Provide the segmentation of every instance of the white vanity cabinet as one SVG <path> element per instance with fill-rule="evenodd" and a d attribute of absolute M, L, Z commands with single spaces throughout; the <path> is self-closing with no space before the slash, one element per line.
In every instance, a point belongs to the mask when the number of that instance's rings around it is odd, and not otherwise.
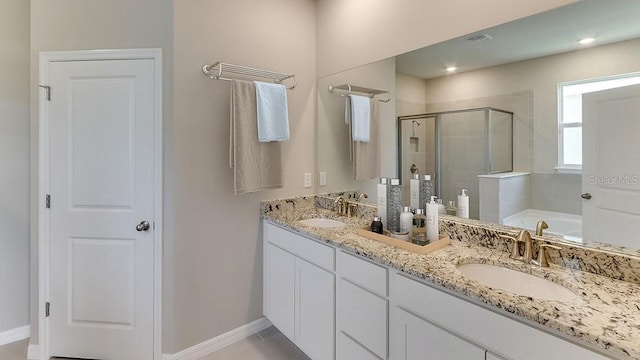
<path fill-rule="evenodd" d="M 263 225 L 264 253 L 264 315 L 285 335 L 313 360 L 415 360 L 434 359 L 505 360 L 551 359 L 576 360 L 607 359 L 602 355 L 536 328 L 535 324 L 503 315 L 409 276 L 397 270 L 302 236 L 264 220 Z"/>
<path fill-rule="evenodd" d="M 336 273 L 337 279 L 336 302 L 336 333 L 337 339 L 336 360 L 373 360 L 388 359 L 388 309 L 387 268 L 378 265 L 366 260 L 338 250 L 336 256 Z"/>
<path fill-rule="evenodd" d="M 607 359 L 592 351 L 509 318 L 407 277 L 403 274 L 395 273 L 390 278 L 390 298 L 392 309 L 390 315 L 390 360 L 431 359 L 499 359 L 503 358 L 523 360 L 534 359 L 555 359 L 572 360 Z M 428 354 L 440 354 L 433 357 Z"/>
<path fill-rule="evenodd" d="M 334 264 L 335 250 L 330 247 L 283 229 L 265 221 L 263 226 L 264 252 L 264 292 L 263 307 L 264 315 L 288 338 L 310 357 L 315 360 L 327 360 L 334 359 L 335 349 L 334 341 L 335 337 L 335 285 Z"/>

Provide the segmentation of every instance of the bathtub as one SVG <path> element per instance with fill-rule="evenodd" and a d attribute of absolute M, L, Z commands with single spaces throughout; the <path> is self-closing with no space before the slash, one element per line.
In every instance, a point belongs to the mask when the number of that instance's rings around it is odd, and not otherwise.
<path fill-rule="evenodd" d="M 563 236 L 565 239 L 582 243 L 582 216 L 579 215 L 531 209 L 527 209 L 503 219 L 503 224 L 509 226 L 517 227 L 527 229 L 535 232 L 538 221 L 543 220 L 548 224 L 549 228 L 544 231 L 546 233 Z"/>

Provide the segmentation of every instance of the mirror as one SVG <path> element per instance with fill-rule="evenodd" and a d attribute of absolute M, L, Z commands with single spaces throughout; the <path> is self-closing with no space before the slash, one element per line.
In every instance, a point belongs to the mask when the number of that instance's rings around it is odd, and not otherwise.
<path fill-rule="evenodd" d="M 480 178 L 485 188 L 471 189 L 480 197 L 500 185 L 517 189 L 518 195 L 501 204 L 496 192 L 478 206 L 481 220 L 503 224 L 506 217 L 528 210 L 533 211 L 511 222 L 513 226 L 531 228 L 532 220 L 546 219 L 553 223 L 546 232 L 566 234 L 565 239 L 584 243 L 603 242 L 640 249 L 640 240 L 621 244 L 558 228 L 581 220 L 583 204 L 583 174 L 558 168 L 558 83 L 640 72 L 637 55 L 640 51 L 640 2 L 632 0 L 609 2 L 586 0 L 512 22 L 318 79 L 318 111 L 317 170 L 319 174 L 326 173 L 326 185 L 318 184 L 318 194 L 358 188 L 374 197 L 377 179 L 353 181 L 346 126 L 344 122 L 344 98 L 328 92 L 327 86 L 347 83 L 390 91 L 393 99 L 388 104 L 379 103 L 381 176 L 396 177 L 410 169 L 399 168 L 398 116 L 411 122 L 411 116 L 488 107 L 496 108 L 513 113 L 513 173 Z M 585 46 L 577 45 L 577 39 L 587 35 L 596 37 L 595 43 Z M 435 173 L 435 169 L 428 162 L 417 165 L 420 173 Z M 434 159 L 436 151 L 434 145 L 425 149 L 427 158 Z M 458 66 L 456 73 L 445 74 L 445 66 Z M 557 214 L 564 214 L 564 219 L 551 218 Z M 637 169 L 626 175 L 639 176 Z M 640 188 L 636 183 L 631 189 L 637 192 Z M 444 203 L 457 199 L 443 198 Z M 430 124 L 421 128 L 434 129 Z"/>

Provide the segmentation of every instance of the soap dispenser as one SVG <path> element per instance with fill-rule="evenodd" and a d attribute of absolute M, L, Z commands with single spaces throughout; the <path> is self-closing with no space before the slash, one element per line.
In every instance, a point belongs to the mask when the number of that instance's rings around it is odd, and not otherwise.
<path fill-rule="evenodd" d="M 420 174 L 413 174 L 413 176 L 410 180 L 410 207 L 415 209 L 423 207 L 420 203 L 421 183 Z"/>
<path fill-rule="evenodd" d="M 431 200 L 426 207 L 427 212 L 426 217 L 426 226 L 427 240 L 430 242 L 436 241 L 439 239 L 438 216 L 438 204 L 436 201 L 436 197 L 432 195 Z"/>
<path fill-rule="evenodd" d="M 460 217 L 465 218 L 469 218 L 469 198 L 467 194 L 467 189 L 462 189 L 460 195 L 458 195 L 458 200 L 457 215 Z"/>
<path fill-rule="evenodd" d="M 410 207 L 406 206 L 404 206 L 402 211 L 400 215 L 400 232 L 404 234 L 405 232 L 406 234 L 407 232 L 409 240 L 412 236 L 413 224 L 413 214 Z"/>
<path fill-rule="evenodd" d="M 377 186 L 377 204 L 378 214 L 383 225 L 383 228 L 387 228 L 388 225 L 387 220 L 387 201 L 389 190 L 389 179 L 385 177 L 381 177 L 379 183 Z"/>

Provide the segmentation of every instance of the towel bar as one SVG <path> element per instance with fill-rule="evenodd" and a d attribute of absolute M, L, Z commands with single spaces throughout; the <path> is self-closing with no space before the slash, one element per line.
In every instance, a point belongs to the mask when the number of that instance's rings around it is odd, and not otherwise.
<path fill-rule="evenodd" d="M 223 73 L 231 73 L 257 77 L 270 79 L 276 83 L 282 83 L 283 80 L 292 79 L 293 84 L 286 88 L 290 90 L 294 89 L 297 85 L 297 76 L 292 74 L 287 74 L 253 68 L 221 62 L 216 62 L 216 63 L 204 65 L 202 69 L 203 73 L 209 76 L 213 79 L 218 80 L 232 81 L 234 79 L 227 77 L 223 77 Z"/>
<path fill-rule="evenodd" d="M 339 93 L 340 96 L 346 96 L 347 94 L 356 93 L 364 94 L 372 98 L 374 98 L 376 95 L 385 94 L 387 95 L 387 99 L 378 99 L 378 101 L 385 103 L 389 102 L 391 99 L 391 95 L 389 91 L 375 89 L 364 87 L 347 84 L 337 85 L 338 86 L 329 85 L 328 90 L 330 93 L 334 93 L 337 90 L 342 91 L 346 91 L 346 93 Z"/>

